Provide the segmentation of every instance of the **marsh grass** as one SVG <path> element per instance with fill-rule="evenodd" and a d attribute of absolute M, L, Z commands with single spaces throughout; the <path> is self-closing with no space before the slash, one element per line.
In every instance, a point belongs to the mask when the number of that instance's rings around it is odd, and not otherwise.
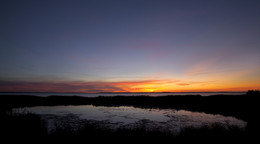
<path fill-rule="evenodd" d="M 6 112 L 2 112 L 1 115 L 1 122 L 0 120 L 1 129 L 3 136 L 9 137 L 11 136 L 15 138 L 38 137 L 41 136 L 45 136 L 47 135 L 46 122 L 43 120 L 42 120 L 40 116 L 26 111 L 19 111 L 19 112 L 11 110 L 7 110 Z"/>
<path fill-rule="evenodd" d="M 77 121 L 77 129 L 73 128 L 76 125 L 71 121 L 70 117 L 67 122 L 60 121 L 55 124 L 56 128 L 49 136 L 52 138 L 62 137 L 68 139 L 75 139 L 80 140 L 84 139 L 93 140 L 98 140 L 103 139 L 110 140 L 114 140 L 119 138 L 131 141 L 138 140 L 142 140 L 149 141 L 153 140 L 168 141 L 181 141 L 189 139 L 199 140 L 208 138 L 213 139 L 227 139 L 231 140 L 246 139 L 246 133 L 245 129 L 243 129 L 233 126 L 229 126 L 223 127 L 223 125 L 217 123 L 213 125 L 209 126 L 197 127 L 188 127 L 184 129 L 178 134 L 174 135 L 171 131 L 167 131 L 159 129 L 150 129 L 145 119 L 135 124 L 130 127 L 128 126 L 124 126 L 114 129 L 110 127 L 109 121 L 101 121 L 87 120 Z M 67 121 L 64 118 L 63 121 Z"/>
<path fill-rule="evenodd" d="M 232 140 L 251 139 L 258 129 L 259 122 L 256 117 L 256 116 L 259 111 L 259 107 L 257 98 L 259 95 L 259 91 L 249 91 L 247 95 L 235 96 L 213 96 L 209 97 L 189 96 L 185 97 L 185 96 L 145 97 L 101 97 L 93 98 L 71 97 L 46 97 L 46 98 L 30 96 L 2 96 L 0 103 L 0 127 L 2 140 L 5 138 L 19 140 L 21 138 L 29 140 L 36 137 L 40 137 L 46 140 L 57 140 L 66 142 L 67 139 L 78 140 L 82 139 L 87 140 L 93 139 L 96 140 L 106 140 L 125 139 L 121 142 L 126 142 L 139 139 L 148 140 L 157 139 L 162 140 L 179 141 L 195 139 L 199 141 L 205 138 L 215 140 L 229 139 Z M 55 125 L 56 129 L 48 133 L 48 123 L 38 115 L 25 111 L 13 111 L 12 108 L 43 105 L 68 105 L 70 104 L 78 105 L 81 104 L 104 105 L 118 106 L 121 105 L 130 105 L 138 107 L 185 109 L 193 111 L 200 111 L 208 113 L 219 114 L 238 117 L 249 123 L 245 130 L 234 127 L 223 128 L 221 125 L 217 124 L 210 127 L 207 126 L 198 128 L 190 127 L 183 129 L 179 135 L 172 135 L 169 131 L 149 130 L 146 123 L 144 122 L 135 127 L 130 129 L 126 127 L 120 127 L 116 129 L 111 129 L 108 123 L 103 121 L 99 122 L 95 121 L 89 121 L 75 120 L 72 115 L 63 120 L 56 121 Z"/>
<path fill-rule="evenodd" d="M 191 139 L 197 141 L 208 139 L 222 140 L 226 139 L 231 140 L 237 140 L 246 139 L 247 134 L 245 130 L 237 127 L 232 126 L 224 127 L 220 124 L 216 124 L 211 126 L 206 126 L 197 128 L 193 127 L 188 127 L 182 130 L 179 135 L 174 135 L 169 131 L 163 131 L 159 129 L 149 129 L 146 120 L 142 120 L 131 127 L 127 127 L 123 126 L 115 129 L 110 126 L 114 124 L 112 124 L 108 121 L 82 120 L 72 115 L 68 115 L 64 117 L 57 118 L 54 123 L 55 128 L 48 134 L 47 122 L 38 115 L 25 111 L 19 113 L 14 111 L 9 111 L 5 113 L 5 117 L 1 117 L 1 130 L 3 134 L 7 137 L 20 138 L 22 138 L 18 140 L 31 140 L 35 138 L 39 138 L 44 141 L 71 142 L 92 141 L 101 142 L 104 140 L 108 142 L 115 141 L 120 142 L 122 140 L 125 142 L 135 142 L 139 141 L 154 142 L 154 141 L 167 142 L 171 141 L 180 142 L 185 141 Z"/>

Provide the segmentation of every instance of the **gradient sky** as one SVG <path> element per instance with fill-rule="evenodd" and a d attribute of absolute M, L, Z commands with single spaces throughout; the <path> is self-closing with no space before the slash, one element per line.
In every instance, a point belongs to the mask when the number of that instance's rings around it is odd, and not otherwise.
<path fill-rule="evenodd" d="M 0 91 L 5 92 L 99 92 L 153 92 L 170 91 L 174 92 L 191 91 L 245 91 L 249 89 L 260 89 L 260 0 L 255 0 L 0 0 Z"/>

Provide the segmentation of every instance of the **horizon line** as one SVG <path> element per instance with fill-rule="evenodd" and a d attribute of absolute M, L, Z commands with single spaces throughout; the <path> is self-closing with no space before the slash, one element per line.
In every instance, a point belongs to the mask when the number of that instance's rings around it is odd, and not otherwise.
<path fill-rule="evenodd" d="M 244 92 L 248 92 L 246 91 L 196 91 L 186 92 L 188 91 L 182 92 L 181 91 L 175 92 L 10 92 L 10 91 L 8 92 L 0 91 L 0 93 L 69 93 L 67 94 L 72 93 L 77 93 L 88 94 L 92 94 L 107 93 L 233 93 L 240 92 L 238 93 L 242 92 L 240 93 Z"/>

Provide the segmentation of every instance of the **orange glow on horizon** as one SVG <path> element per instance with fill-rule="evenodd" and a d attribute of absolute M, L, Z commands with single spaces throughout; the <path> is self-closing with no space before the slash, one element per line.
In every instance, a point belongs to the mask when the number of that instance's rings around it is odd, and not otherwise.
<path fill-rule="evenodd" d="M 1 92 L 60 92 L 74 92 L 87 93 L 110 92 L 210 92 L 231 91 L 229 92 L 236 91 L 246 91 L 250 89 L 260 89 L 260 84 L 249 85 L 250 83 L 226 82 L 221 82 L 223 83 L 211 81 L 191 81 L 185 82 L 187 81 L 167 80 L 147 80 L 145 81 L 134 81 L 112 82 L 85 82 L 81 81 L 63 82 L 2 82 L 0 89 Z"/>

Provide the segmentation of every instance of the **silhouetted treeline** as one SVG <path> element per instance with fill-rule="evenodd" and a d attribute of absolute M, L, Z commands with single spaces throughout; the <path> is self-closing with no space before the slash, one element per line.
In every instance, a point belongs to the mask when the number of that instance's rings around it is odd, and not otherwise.
<path fill-rule="evenodd" d="M 260 96 L 260 91 L 258 90 L 247 90 L 249 91 L 245 94 L 252 96 Z"/>

